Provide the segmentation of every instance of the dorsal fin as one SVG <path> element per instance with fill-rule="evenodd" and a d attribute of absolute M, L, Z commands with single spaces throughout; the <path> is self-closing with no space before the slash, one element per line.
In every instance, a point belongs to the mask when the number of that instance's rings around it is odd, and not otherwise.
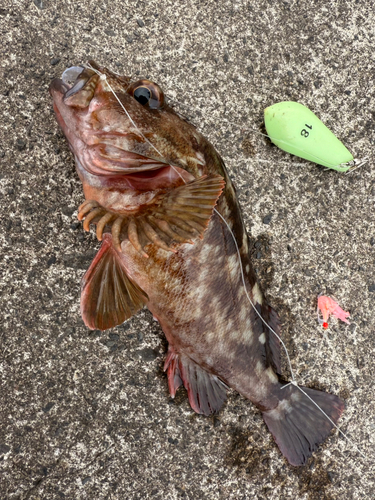
<path fill-rule="evenodd" d="M 91 329 L 105 330 L 123 323 L 144 306 L 148 299 L 147 294 L 127 276 L 120 253 L 114 248 L 111 234 L 105 233 L 101 247 L 82 280 L 81 295 L 81 312 L 84 323 Z"/>
<path fill-rule="evenodd" d="M 279 317 L 275 310 L 261 299 L 262 305 L 259 301 L 259 297 L 253 296 L 254 305 L 256 309 L 256 312 L 251 305 L 250 313 L 251 319 L 251 328 L 254 336 L 259 339 L 259 347 L 266 366 L 271 366 L 277 374 L 281 375 L 281 346 L 280 341 L 277 337 L 281 337 L 281 326 Z M 277 335 L 277 336 L 266 326 L 266 323 Z M 265 322 L 265 324 L 257 313 L 258 312 Z"/>
<path fill-rule="evenodd" d="M 281 345 L 279 340 L 273 332 L 268 329 L 267 328 L 268 334 L 266 337 L 268 342 L 270 359 L 273 369 L 281 376 Z M 276 332 L 279 337 L 281 334 L 281 326 L 279 317 L 276 311 L 270 306 L 268 306 L 268 312 L 269 312 L 267 320 L 268 325 Z"/>

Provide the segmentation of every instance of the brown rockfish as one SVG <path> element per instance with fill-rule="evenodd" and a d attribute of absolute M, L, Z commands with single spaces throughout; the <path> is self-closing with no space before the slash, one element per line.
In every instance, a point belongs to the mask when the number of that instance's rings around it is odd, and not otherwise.
<path fill-rule="evenodd" d="M 187 390 L 190 405 L 196 412 L 208 415 L 218 411 L 225 400 L 228 387 L 233 388 L 257 406 L 282 453 L 292 465 L 301 465 L 330 433 L 333 425 L 314 404 L 294 385 L 287 386 L 281 379 L 280 342 L 267 326 L 280 333 L 279 319 L 276 313 L 266 302 L 256 280 L 249 256 L 249 242 L 234 188 L 221 158 L 212 145 L 190 124 L 169 107 L 159 86 L 148 80 L 131 81 L 91 62 L 90 68 L 74 67 L 65 71 L 61 79 L 53 79 L 50 88 L 56 116 L 74 155 L 78 174 L 82 182 L 86 201 L 79 207 L 79 218 L 87 231 L 91 223 L 96 224 L 97 237 L 104 242 L 83 279 L 81 305 L 83 319 L 88 328 L 104 330 L 122 323 L 146 305 L 160 324 L 170 344 L 165 363 L 171 397 L 182 383 Z M 303 387 L 309 397 L 336 423 L 345 405 L 337 396 Z M 265 325 L 250 303 L 246 292 L 264 321 Z"/>

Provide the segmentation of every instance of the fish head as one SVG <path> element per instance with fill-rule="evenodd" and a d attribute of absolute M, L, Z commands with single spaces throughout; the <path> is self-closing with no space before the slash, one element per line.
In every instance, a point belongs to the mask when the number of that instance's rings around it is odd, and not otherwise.
<path fill-rule="evenodd" d="M 133 81 L 128 77 L 118 75 L 90 61 L 88 67 L 78 66 L 67 68 L 60 79 L 56 78 L 51 83 L 50 88 L 57 120 L 64 133 L 75 156 L 78 173 L 84 182 L 90 182 L 90 175 L 102 179 L 125 177 L 133 182 L 137 189 L 150 189 L 150 181 L 154 186 L 168 178 L 172 183 L 181 177 L 184 182 L 208 173 L 207 164 L 216 154 L 214 149 L 195 128 L 172 109 L 167 103 L 162 89 L 155 83 L 146 79 Z"/>

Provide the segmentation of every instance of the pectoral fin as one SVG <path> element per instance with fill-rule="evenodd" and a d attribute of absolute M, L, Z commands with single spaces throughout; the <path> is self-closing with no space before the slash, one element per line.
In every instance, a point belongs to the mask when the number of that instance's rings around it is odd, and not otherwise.
<path fill-rule="evenodd" d="M 78 220 L 84 219 L 84 229 L 89 230 L 90 223 L 97 223 L 97 238 L 101 240 L 104 228 L 110 226 L 114 245 L 120 252 L 122 240 L 128 239 L 137 251 L 145 257 L 149 257 L 144 249 L 146 245 L 153 244 L 165 250 L 175 252 L 175 244 L 192 243 L 194 239 L 198 237 L 202 238 L 205 230 L 208 226 L 214 208 L 225 184 L 224 180 L 221 176 L 215 175 L 213 176 L 204 176 L 189 183 L 167 191 L 155 198 L 155 203 L 140 210 L 138 214 L 129 216 L 119 215 L 100 206 L 96 201 L 88 200 L 79 207 Z"/>
<path fill-rule="evenodd" d="M 100 249 L 82 280 L 81 305 L 81 313 L 85 324 L 91 329 L 105 330 L 116 326 L 122 323 L 142 308 L 148 299 L 146 293 L 135 283 L 127 276 L 125 269 L 121 261 L 121 254 L 114 248 L 111 235 L 107 233 L 104 236 L 102 245 Z"/>

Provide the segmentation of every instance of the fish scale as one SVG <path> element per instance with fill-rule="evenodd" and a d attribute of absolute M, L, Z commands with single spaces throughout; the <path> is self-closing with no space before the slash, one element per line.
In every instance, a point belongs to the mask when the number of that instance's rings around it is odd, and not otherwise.
<path fill-rule="evenodd" d="M 80 206 L 79 219 L 86 219 L 85 230 L 91 224 L 98 225 L 98 238 L 104 242 L 83 279 L 81 299 L 82 318 L 89 328 L 104 330 L 121 324 L 144 306 L 148 307 L 163 329 L 169 345 L 164 368 L 167 372 L 169 388 L 172 398 L 181 384 L 187 389 L 189 401 L 194 411 L 207 415 L 218 412 L 225 400 L 228 386 L 235 389 L 257 406 L 282 453 L 292 465 L 302 465 L 322 441 L 327 437 L 342 413 L 345 404 L 336 396 L 304 387 L 305 395 L 293 384 L 286 385 L 281 376 L 280 345 L 280 322 L 277 314 L 266 302 L 256 280 L 249 256 L 249 243 L 235 191 L 222 159 L 211 144 L 189 123 L 176 114 L 166 103 L 161 88 L 147 80 L 133 82 L 91 62 L 91 68 L 76 72 L 76 81 L 53 80 L 50 87 L 57 119 L 74 154 L 78 173 L 83 185 L 86 202 Z M 69 79 L 73 80 L 74 71 L 69 71 Z"/>

